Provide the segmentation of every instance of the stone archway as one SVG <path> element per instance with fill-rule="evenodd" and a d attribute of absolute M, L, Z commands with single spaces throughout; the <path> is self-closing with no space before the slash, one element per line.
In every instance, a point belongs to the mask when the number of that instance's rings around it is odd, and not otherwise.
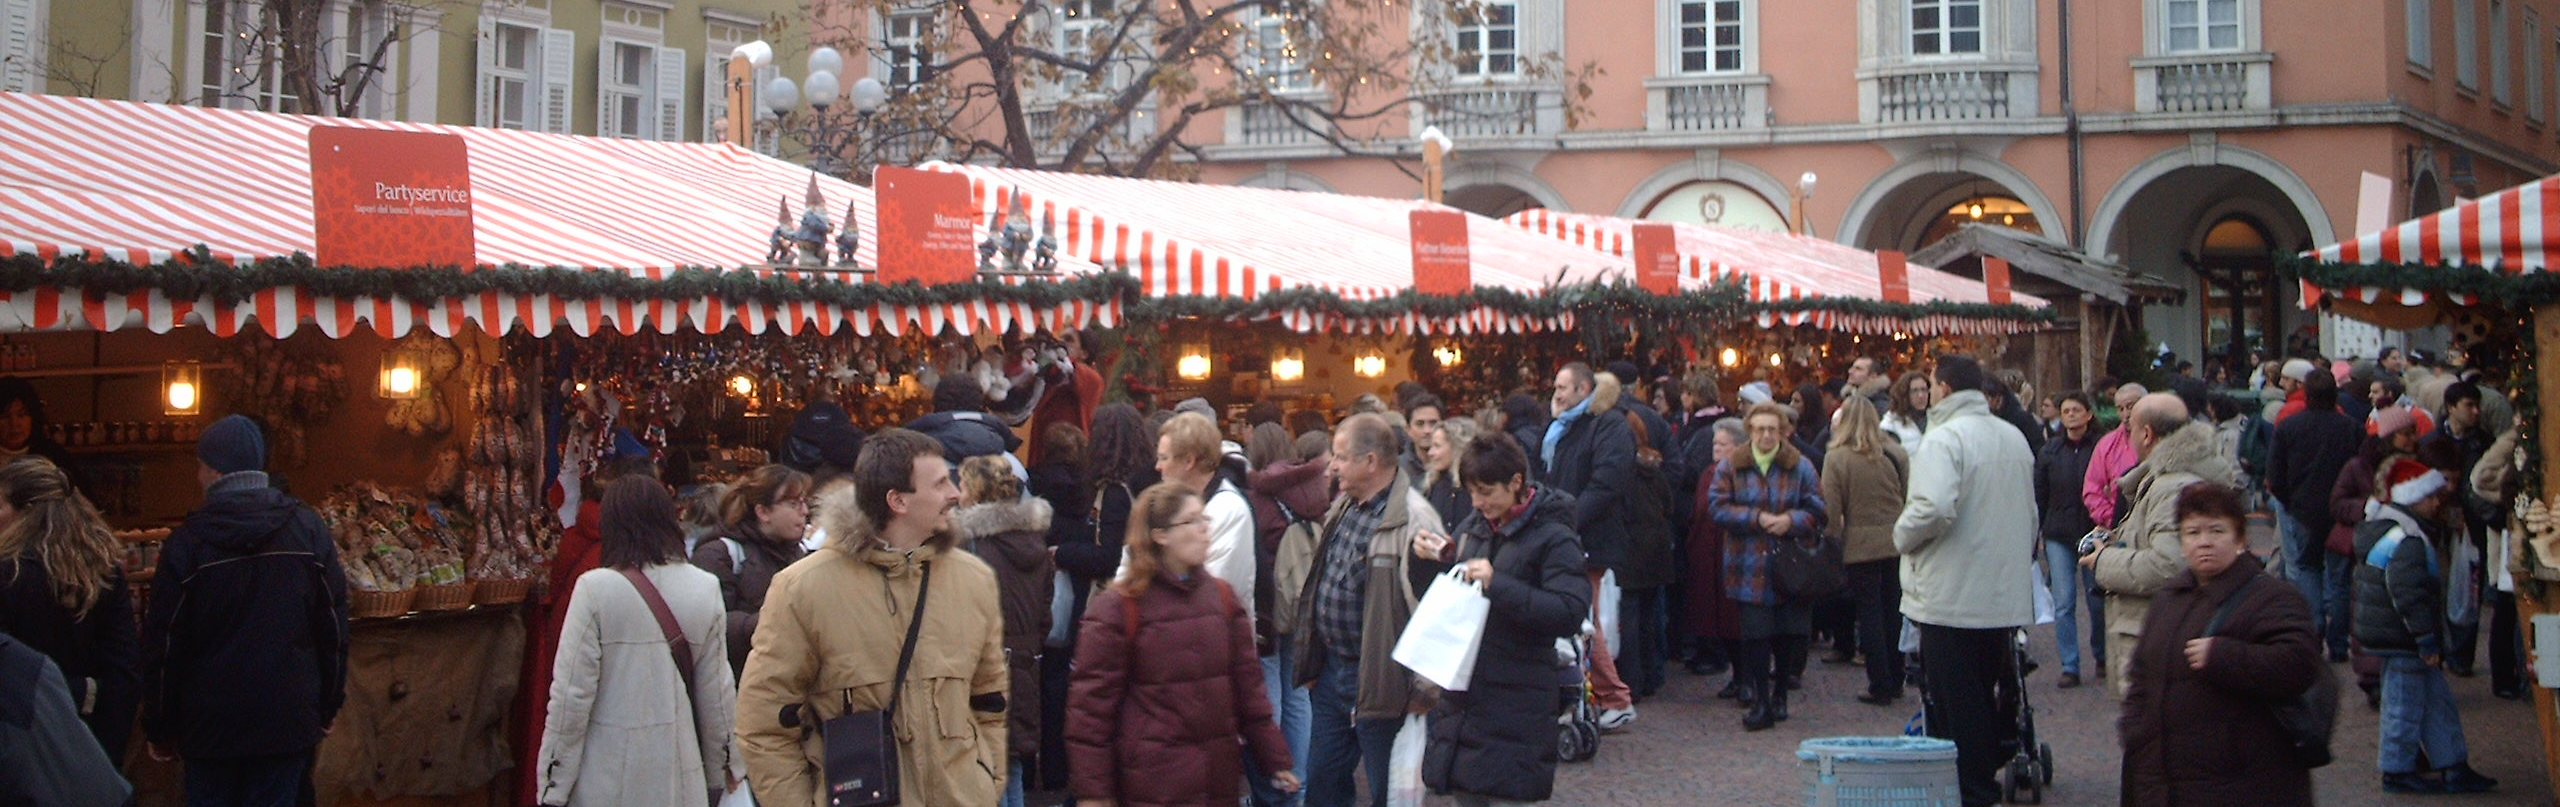
<path fill-rule="evenodd" d="M 2299 291 L 2276 270 L 2276 257 L 2326 242 L 2327 222 L 2316 210 L 2305 210 L 2281 184 L 2245 167 L 2217 164 L 2189 164 L 2150 173 L 2140 186 L 2120 186 L 2108 195 L 2107 217 L 2098 219 L 2088 251 L 2114 256 L 2127 267 L 2186 288 L 2187 298 L 2178 304 L 2146 306 L 2143 323 L 2148 340 L 2188 359 L 2256 351 L 2272 357 L 2289 351 L 2318 316 L 2299 310 Z M 2217 247 L 2212 228 L 2235 221 L 2247 221 L 2267 254 L 2248 256 Z"/>
<path fill-rule="evenodd" d="M 2329 216 L 2317 195 L 2299 175 L 2280 162 L 2260 152 L 2240 146 L 2215 143 L 2200 143 L 2161 152 L 2135 166 L 2108 191 L 2094 211 L 2083 250 L 2102 255 L 2112 250 L 2132 197 L 2169 173 L 2183 168 L 2221 166 L 2254 174 L 2278 190 L 2307 225 L 2309 236 L 2315 243 L 2324 244 L 2337 241 Z"/>
<path fill-rule="evenodd" d="M 1444 179 L 1444 204 L 1497 219 L 1527 209 L 1538 208 L 1567 211 L 1571 209 L 1560 192 L 1529 170 L 1508 164 L 1477 162 L 1462 162 L 1451 167 Z"/>
<path fill-rule="evenodd" d="M 2059 211 L 2030 177 L 2000 161 L 1967 151 L 1929 150 L 1904 159 L 1869 182 L 1850 203 L 1833 240 L 1867 249 L 1912 251 L 1924 245 L 1916 243 L 1944 208 L 1942 202 L 1975 192 L 2000 191 L 2024 204 L 2039 222 L 2064 222 Z"/>

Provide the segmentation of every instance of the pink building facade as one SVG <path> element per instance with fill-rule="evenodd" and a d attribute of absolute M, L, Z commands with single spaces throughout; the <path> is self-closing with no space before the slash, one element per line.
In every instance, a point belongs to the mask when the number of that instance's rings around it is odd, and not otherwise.
<path fill-rule="evenodd" d="M 1778 229 L 1794 226 L 1862 248 L 1915 251 L 1964 221 L 1995 222 L 2042 233 L 2187 288 L 2186 302 L 2145 311 L 2149 339 L 2189 358 L 2316 342 L 2316 314 L 2296 310 L 2297 292 L 2275 272 L 2276 257 L 2352 235 L 2362 172 L 2390 178 L 2394 220 L 2554 172 L 2560 153 L 2560 0 L 1487 0 L 1478 26 L 1418 22 L 1409 29 L 1451 38 L 1482 58 L 1438 70 L 1443 85 L 1402 119 L 1383 122 L 1368 156 L 1347 156 L 1250 108 L 1195 126 L 1203 181 L 1387 196 L 1414 196 L 1420 184 L 1385 160 L 1417 161 L 1412 135 L 1435 123 L 1458 142 L 1446 179 L 1449 203 L 1498 217 L 1529 207 Z M 1600 67 L 1589 97 L 1568 113 L 1563 84 L 1511 73 L 1539 61 Z M 1791 217 L 1802 174 L 1817 176 L 1799 223 Z"/>

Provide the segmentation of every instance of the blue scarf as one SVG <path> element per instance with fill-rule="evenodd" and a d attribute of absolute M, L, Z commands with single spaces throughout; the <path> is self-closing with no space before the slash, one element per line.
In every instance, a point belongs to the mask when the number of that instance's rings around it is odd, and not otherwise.
<path fill-rule="evenodd" d="M 1550 469 L 1554 467 L 1556 450 L 1561 437 L 1574 421 L 1585 415 L 1590 405 L 1592 396 L 1587 395 L 1582 401 L 1564 412 L 1557 415 L 1549 424 L 1542 443 L 1541 460 L 1542 466 Z"/>

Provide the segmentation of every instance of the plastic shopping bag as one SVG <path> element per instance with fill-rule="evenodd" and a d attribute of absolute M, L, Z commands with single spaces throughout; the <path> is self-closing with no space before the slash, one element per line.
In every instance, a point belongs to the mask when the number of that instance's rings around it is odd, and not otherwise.
<path fill-rule="evenodd" d="M 2027 568 L 2033 590 L 2034 608 L 2034 624 L 2040 625 L 2051 624 L 2056 620 L 2055 611 L 2056 605 L 2053 592 L 2049 588 L 2043 575 L 2032 564 Z"/>
<path fill-rule="evenodd" d="M 1391 752 L 1387 804 L 1391 807 L 1421 807 L 1425 790 L 1421 773 L 1421 767 L 1427 741 L 1424 716 L 1415 715 L 1407 717 L 1397 734 Z"/>
<path fill-rule="evenodd" d="M 1391 654 L 1392 659 L 1445 690 L 1464 691 L 1469 683 L 1489 611 L 1489 601 L 1476 585 L 1464 579 L 1462 567 L 1438 575 L 1417 605 Z"/>
<path fill-rule="evenodd" d="M 1604 571 L 1594 595 L 1595 608 L 1598 613 L 1597 619 L 1603 639 L 1603 645 L 1614 653 L 1621 652 L 1620 606 L 1623 593 L 1617 582 L 1614 571 Z"/>
<path fill-rule="evenodd" d="M 718 803 L 718 807 L 757 807 L 752 792 L 745 781 L 741 780 L 737 789 L 725 793 Z"/>
<path fill-rule="evenodd" d="M 2476 625 L 2479 621 L 2480 590 L 2475 573 L 2480 561 L 2480 551 L 2465 539 L 2457 535 L 2450 543 L 2445 575 L 2446 622 L 2456 625 Z"/>

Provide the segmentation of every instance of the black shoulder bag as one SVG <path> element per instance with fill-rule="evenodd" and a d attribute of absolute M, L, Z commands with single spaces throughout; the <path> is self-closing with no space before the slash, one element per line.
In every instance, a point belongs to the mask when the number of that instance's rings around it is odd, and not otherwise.
<path fill-rule="evenodd" d="M 2294 761 L 2306 768 L 2317 768 L 2334 761 L 2330 746 L 2336 720 L 2339 684 L 2329 664 L 2324 661 L 2316 665 L 2317 670 L 2313 686 L 2298 696 L 2278 701 L 2271 707 L 2277 721 L 2291 741 L 2290 752 Z M 2218 605 L 2201 636 L 2207 638 L 2215 636 L 2225 619 L 2251 587 L 2266 577 L 2258 574 L 2243 584 Z"/>
<path fill-rule="evenodd" d="M 918 594 L 896 667 L 891 700 L 885 710 L 850 711 L 850 695 L 846 695 L 848 712 L 821 724 L 824 752 L 824 775 L 830 807 L 881 807 L 900 803 L 897 740 L 892 722 L 899 708 L 906 679 L 918 639 L 932 577 L 929 561 L 922 565 Z"/>

